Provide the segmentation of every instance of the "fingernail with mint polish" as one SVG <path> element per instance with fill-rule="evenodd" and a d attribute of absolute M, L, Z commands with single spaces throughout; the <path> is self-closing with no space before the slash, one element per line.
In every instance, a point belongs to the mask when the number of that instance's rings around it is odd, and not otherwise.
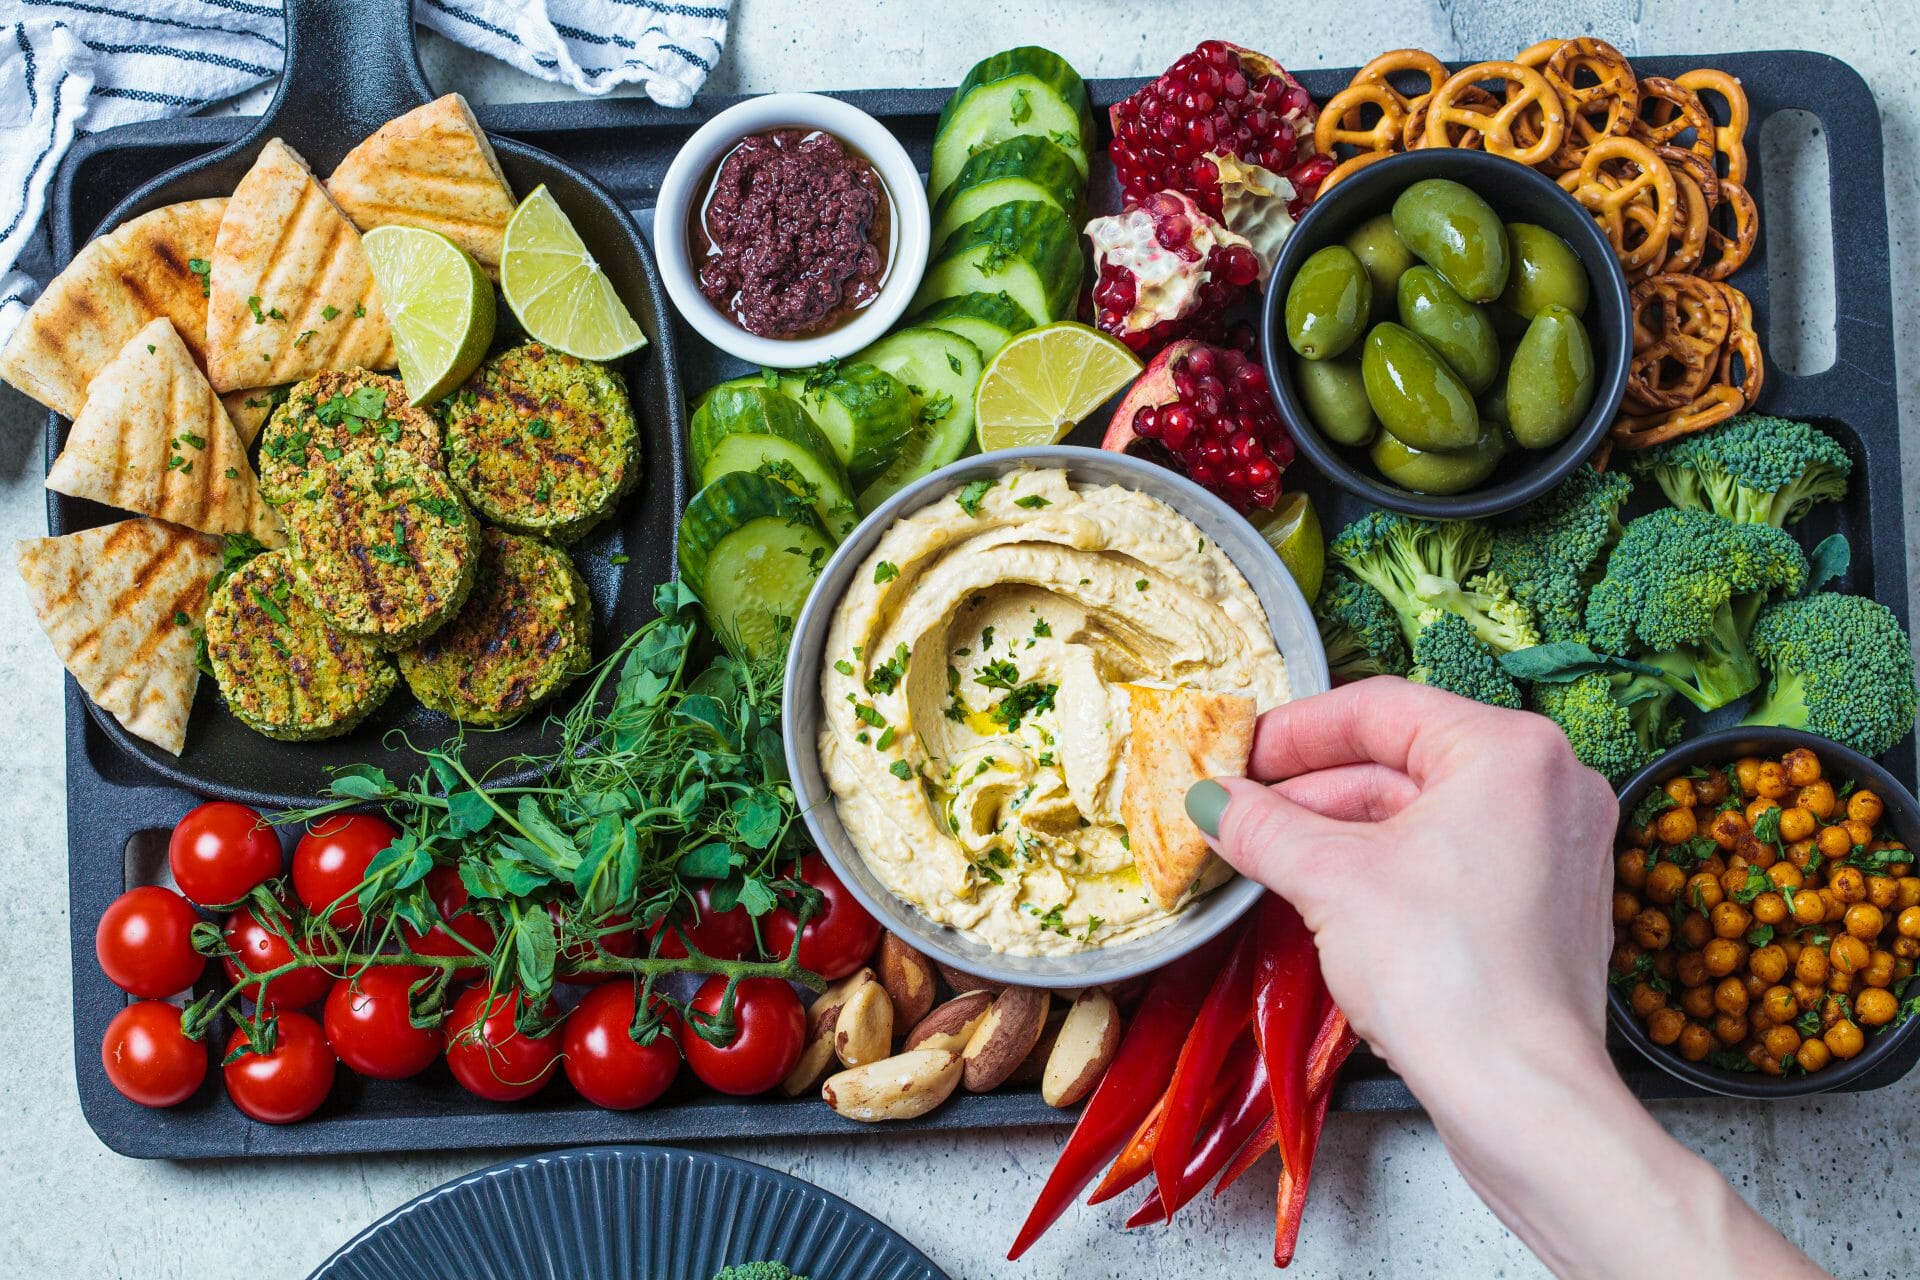
<path fill-rule="evenodd" d="M 1231 798 L 1230 793 L 1218 782 L 1212 779 L 1202 779 L 1189 789 L 1185 798 L 1185 806 L 1188 816 L 1209 837 L 1217 836 L 1220 823 Z"/>

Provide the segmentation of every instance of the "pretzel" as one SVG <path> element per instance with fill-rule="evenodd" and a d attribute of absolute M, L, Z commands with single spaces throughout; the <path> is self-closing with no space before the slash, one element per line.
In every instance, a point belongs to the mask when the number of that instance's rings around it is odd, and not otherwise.
<path fill-rule="evenodd" d="M 1699 397 L 1680 408 L 1643 415 L 1627 415 L 1617 418 L 1610 429 L 1610 439 L 1619 448 L 1629 451 L 1640 451 L 1717 425 L 1746 407 L 1739 391 L 1726 385 L 1714 385 Z"/>
<path fill-rule="evenodd" d="M 1538 42 L 1524 50 L 1515 57 L 1514 61 L 1523 66 L 1537 69 L 1545 65 L 1556 51 L 1568 41 L 1561 38 L 1549 38 Z"/>
<path fill-rule="evenodd" d="M 1674 235 L 1664 260 L 1658 269 L 1661 274 L 1684 274 L 1693 272 L 1702 259 L 1711 227 L 1711 206 L 1699 183 L 1692 174 L 1682 169 L 1675 169 L 1673 177 L 1681 198 L 1674 224 Z"/>
<path fill-rule="evenodd" d="M 1398 144 L 1407 112 L 1407 101 L 1389 83 L 1380 81 L 1352 83 L 1328 102 L 1319 117 L 1314 130 L 1314 144 L 1317 152 L 1333 156 L 1336 145 L 1344 144 L 1366 151 L 1382 152 L 1392 150 Z M 1367 107 L 1377 108 L 1380 114 L 1370 126 L 1361 125 Z"/>
<path fill-rule="evenodd" d="M 1750 256 L 1757 242 L 1758 212 L 1756 203 L 1744 186 L 1731 180 L 1724 180 L 1719 183 L 1723 206 L 1732 209 L 1733 234 L 1730 238 L 1709 222 L 1705 234 L 1703 265 L 1699 266 L 1699 274 L 1710 280 L 1723 281 L 1741 267 Z"/>
<path fill-rule="evenodd" d="M 1737 385 L 1746 407 L 1756 403 L 1764 382 L 1764 365 L 1750 301 L 1739 289 L 1716 280 L 1716 287 L 1727 297 L 1733 316 L 1733 323 L 1716 372 L 1716 380 L 1721 384 L 1736 385 L 1732 365 L 1737 357 L 1743 367 Z"/>
<path fill-rule="evenodd" d="M 1425 139 L 1425 123 L 1430 99 L 1424 99 L 1410 106 L 1402 132 L 1403 149 L 1412 150 L 1424 149 L 1428 145 Z M 1499 99 L 1480 86 L 1468 86 L 1455 101 L 1463 109 L 1487 116 L 1493 115 L 1499 107 Z M 1454 126 L 1449 128 L 1447 145 L 1455 148 L 1476 149 L 1482 141 L 1482 132 L 1474 128 Z"/>
<path fill-rule="evenodd" d="M 1592 212 L 1606 233 L 1624 269 L 1636 273 L 1665 255 L 1673 227 L 1679 196 L 1670 169 L 1644 144 L 1627 137 L 1609 136 L 1590 145 L 1579 168 L 1561 176 L 1559 184 Z M 1629 163 L 1637 171 L 1630 175 L 1608 172 L 1603 165 Z M 1628 224 L 1639 226 L 1643 233 L 1637 243 L 1629 244 Z M 1644 203 L 1649 209 L 1629 215 L 1627 209 Z M 1603 174 L 1614 179 L 1612 184 L 1603 180 Z"/>
<path fill-rule="evenodd" d="M 1318 194 L 1323 195 L 1344 179 L 1360 169 L 1378 161 L 1388 158 L 1397 153 L 1384 151 L 1361 151 L 1339 164 L 1327 174 L 1318 188 Z"/>
<path fill-rule="evenodd" d="M 1663 146 L 1679 149 L 1682 139 L 1691 133 L 1693 140 L 1684 147 L 1717 175 L 1717 132 L 1713 117 L 1698 96 L 1691 90 L 1667 78 L 1648 76 L 1640 80 L 1641 108 L 1630 126 L 1629 135 L 1649 144 L 1659 154 Z"/>
<path fill-rule="evenodd" d="M 1415 71 L 1426 77 L 1427 83 L 1424 91 L 1416 94 L 1399 94 L 1410 106 L 1430 96 L 1446 79 L 1448 74 L 1443 64 L 1431 54 L 1418 49 L 1404 48 L 1386 52 L 1374 58 L 1358 70 L 1350 82 L 1349 87 L 1367 83 L 1385 84 L 1399 93 L 1398 87 L 1392 85 L 1390 77 L 1395 73 Z"/>
<path fill-rule="evenodd" d="M 1558 95 L 1567 117 L 1567 137 L 1553 159 L 1555 164 L 1566 169 L 1578 167 L 1587 150 L 1603 137 L 1626 135 L 1639 114 L 1640 86 L 1629 62 L 1617 48 L 1598 38 L 1583 37 L 1565 41 L 1554 51 L 1542 71 L 1545 79 Z M 1593 84 L 1578 84 L 1582 72 L 1594 79 Z"/>
<path fill-rule="evenodd" d="M 1683 173 L 1698 186 L 1709 212 L 1720 203 L 1720 179 L 1711 159 L 1702 159 L 1696 152 L 1662 144 L 1651 144 L 1651 150 L 1669 165 L 1677 180 Z"/>
<path fill-rule="evenodd" d="M 1715 148 L 1726 160 L 1726 179 L 1744 186 L 1747 170 L 1747 157 L 1744 140 L 1749 118 L 1748 100 L 1737 78 L 1716 69 L 1697 69 L 1676 77 L 1676 83 L 1698 96 L 1706 92 L 1717 93 L 1727 103 L 1728 123 L 1714 129 Z"/>
<path fill-rule="evenodd" d="M 1631 291 L 1633 346 L 1627 381 L 1627 397 L 1633 408 L 1665 411 L 1686 405 L 1705 391 L 1718 371 L 1723 346 L 1734 323 L 1733 305 L 1720 285 L 1686 275 L 1658 275 L 1638 283 Z"/>
<path fill-rule="evenodd" d="M 1448 146 L 1448 126 L 1453 125 L 1481 132 L 1482 149 L 1526 165 L 1537 165 L 1556 153 L 1565 137 L 1565 114 L 1556 93 L 1539 72 L 1514 62 L 1492 61 L 1472 65 L 1451 76 L 1429 98 L 1424 138 L 1427 146 Z M 1491 116 L 1483 116 L 1463 100 L 1465 90 L 1485 80 L 1503 80 L 1508 86 L 1506 99 Z M 1516 141 L 1515 124 L 1531 111 L 1538 114 L 1538 135 L 1529 145 Z"/>

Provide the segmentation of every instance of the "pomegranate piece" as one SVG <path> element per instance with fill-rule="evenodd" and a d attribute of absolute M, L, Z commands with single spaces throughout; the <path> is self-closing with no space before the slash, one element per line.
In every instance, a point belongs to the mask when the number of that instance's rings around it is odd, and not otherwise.
<path fill-rule="evenodd" d="M 1084 230 L 1092 245 L 1097 277 L 1093 292 L 1095 325 L 1143 354 L 1177 338 L 1196 335 L 1220 340 L 1224 335 L 1226 310 L 1243 300 L 1260 275 L 1259 263 L 1248 241 L 1229 231 L 1181 192 L 1157 192 L 1113 215 L 1093 219 Z"/>
<path fill-rule="evenodd" d="M 1156 356 L 1136 379 L 1113 416 L 1101 446 L 1107 450 L 1143 455 L 1174 467 L 1242 512 L 1271 508 L 1280 496 L 1281 474 L 1294 457 L 1294 445 L 1277 412 L 1263 368 L 1241 352 L 1188 339 L 1172 343 Z"/>

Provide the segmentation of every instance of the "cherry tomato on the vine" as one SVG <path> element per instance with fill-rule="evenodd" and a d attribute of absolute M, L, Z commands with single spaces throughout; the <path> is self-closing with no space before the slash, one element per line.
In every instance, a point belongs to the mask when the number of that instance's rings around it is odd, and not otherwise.
<path fill-rule="evenodd" d="M 239 963 L 232 957 L 222 957 L 229 983 L 240 983 L 247 975 L 265 973 L 290 963 L 295 959 L 295 948 L 285 939 L 268 929 L 248 907 L 231 914 L 222 930 L 225 943 L 241 958 Z M 327 993 L 334 979 L 317 965 L 296 969 L 268 980 L 263 993 L 257 985 L 247 986 L 241 995 L 264 1009 L 298 1009 L 314 1003 Z"/>
<path fill-rule="evenodd" d="M 409 994 L 413 983 L 429 975 L 430 969 L 409 966 L 373 967 L 355 977 L 337 979 L 326 999 L 323 1018 L 326 1040 L 339 1059 L 357 1074 L 378 1079 L 408 1078 L 432 1064 L 444 1050 L 446 1039 L 443 1029 L 415 1027 L 410 1018 Z"/>
<path fill-rule="evenodd" d="M 801 933 L 799 964 L 829 980 L 845 977 L 867 962 L 879 942 L 882 926 L 858 902 L 819 853 L 809 854 L 801 859 L 798 878 L 821 893 L 824 901 Z M 767 947 L 772 955 L 783 958 L 791 949 L 797 917 L 784 907 L 769 914 L 763 921 Z"/>
<path fill-rule="evenodd" d="M 438 866 L 429 873 L 424 884 L 442 920 L 423 935 L 403 923 L 399 929 L 406 948 L 420 955 L 443 956 L 470 956 L 475 948 L 484 955 L 492 953 L 497 941 L 496 930 L 487 920 L 468 910 L 469 893 L 453 866 Z M 485 972 L 486 964 L 476 956 L 474 964 L 456 969 L 455 980 L 470 981 Z"/>
<path fill-rule="evenodd" d="M 581 939 L 563 944 L 558 952 L 558 973 L 560 981 L 581 985 L 599 984 L 622 975 L 611 972 L 574 972 L 571 967 L 583 961 L 596 958 L 596 945 L 610 957 L 631 958 L 638 955 L 641 937 L 629 918 L 620 915 L 598 922 L 593 928 L 610 930 L 592 939 Z M 549 902 L 548 911 L 558 935 L 566 929 L 570 909 L 558 902 Z"/>
<path fill-rule="evenodd" d="M 738 905 L 724 913 L 713 910 L 711 885 L 702 882 L 694 891 L 694 907 L 684 908 L 679 927 L 703 954 L 715 959 L 738 960 L 753 954 L 757 946 L 751 915 Z M 661 944 L 659 955 L 663 958 L 684 958 L 688 952 L 679 934 L 663 921 L 645 932 L 648 942 L 662 929 L 669 931 Z"/>
<path fill-rule="evenodd" d="M 378 815 L 361 813 L 330 816 L 313 825 L 297 843 L 292 860 L 292 880 L 297 897 L 316 917 L 331 908 L 330 921 L 336 929 L 351 930 L 359 925 L 363 915 L 354 897 L 373 858 L 400 836 L 398 827 Z"/>
<path fill-rule="evenodd" d="M 181 895 L 161 886 L 140 886 L 121 894 L 103 913 L 96 930 L 96 955 L 105 974 L 118 986 L 136 996 L 160 999 L 191 988 L 204 970 L 206 958 L 194 950 L 190 934 L 201 917 Z"/>
<path fill-rule="evenodd" d="M 563 1029 L 564 1070 L 573 1087 L 589 1101 L 601 1107 L 616 1110 L 636 1109 L 654 1102 L 673 1082 L 682 1058 L 672 1033 L 673 1020 L 647 1046 L 636 1043 L 628 1033 L 634 1019 L 637 994 L 635 981 L 625 980 L 601 985 L 589 993 L 569 1015 Z"/>
<path fill-rule="evenodd" d="M 242 1112 L 263 1123 L 288 1124 L 308 1117 L 326 1101 L 336 1075 L 336 1059 L 318 1022 L 303 1013 L 287 1012 L 276 1015 L 274 1045 L 268 1054 L 249 1051 L 233 1056 L 248 1045 L 246 1031 L 238 1028 L 228 1040 L 223 1075 L 229 1097 Z"/>
<path fill-rule="evenodd" d="M 239 902 L 254 887 L 281 873 L 283 852 L 276 832 L 255 809 L 229 801 L 206 802 L 189 811 L 172 830 L 168 845 L 169 868 L 180 891 L 189 901 L 207 908 L 223 908 Z"/>
<path fill-rule="evenodd" d="M 759 1094 L 779 1084 L 797 1064 L 805 1041 L 805 1015 L 799 1000 L 788 983 L 772 978 L 751 978 L 738 983 L 734 1012 L 735 1034 L 724 1044 L 716 1045 L 705 1040 L 689 1025 L 682 1034 L 682 1050 L 690 1067 L 703 1082 L 721 1092 L 741 1096 Z M 711 1015 L 720 1009 L 728 979 L 717 973 L 705 981 L 689 1005 L 689 1011 Z"/>
<path fill-rule="evenodd" d="M 523 1100 L 539 1091 L 553 1075 L 562 1042 L 557 1030 L 540 1037 L 529 1036 L 514 1025 L 522 997 L 517 989 L 496 994 L 489 1000 L 486 985 L 476 985 L 465 990 L 454 1004 L 446 1024 L 448 1039 L 446 1058 L 454 1077 L 469 1091 L 485 1099 L 504 1102 Z"/>
<path fill-rule="evenodd" d="M 180 1008 L 158 1000 L 142 1000 L 119 1011 L 110 1022 L 102 1043 L 102 1062 L 110 1083 L 128 1099 L 146 1107 L 170 1107 L 186 1100 L 198 1090 L 207 1072 L 208 1055 L 206 1046 L 187 1038 L 182 1029 Z"/>

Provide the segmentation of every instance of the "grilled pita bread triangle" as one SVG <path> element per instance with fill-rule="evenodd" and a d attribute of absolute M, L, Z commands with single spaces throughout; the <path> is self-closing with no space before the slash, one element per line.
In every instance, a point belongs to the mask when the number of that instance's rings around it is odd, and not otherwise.
<path fill-rule="evenodd" d="M 138 332 L 90 384 L 87 400 L 47 478 L 48 489 L 214 534 L 249 532 L 267 546 L 285 545 L 284 529 L 276 512 L 263 501 L 247 454 L 220 401 L 168 320 L 160 317 Z"/>
<path fill-rule="evenodd" d="M 207 322 L 209 380 L 221 392 L 297 381 L 326 369 L 393 368 L 397 357 L 359 234 L 312 175 L 304 159 L 278 139 L 272 139 L 238 185 L 222 219 L 214 250 Z"/>
<path fill-rule="evenodd" d="M 155 317 L 168 317 L 198 361 L 205 363 L 208 285 L 207 270 L 228 199 L 216 198 L 173 204 L 142 215 L 84 246 L 30 308 L 0 354 L 0 378 L 69 419 L 79 416 L 89 382 L 124 346 L 128 339 Z"/>
<path fill-rule="evenodd" d="M 235 430 L 243 443 L 250 449 L 276 404 L 275 394 L 276 388 L 265 387 L 255 389 L 232 391 L 221 394 L 220 399 Z"/>
<path fill-rule="evenodd" d="M 17 563 L 34 611 L 60 659 L 90 697 L 132 733 L 176 755 L 182 750 L 198 677 L 194 631 L 202 622 L 210 581 L 222 562 L 219 540 L 161 521 L 140 517 L 59 537 L 28 539 L 16 543 Z"/>
<path fill-rule="evenodd" d="M 496 156 L 463 97 L 455 92 L 388 122 L 349 152 L 326 182 L 328 192 L 362 232 L 393 223 L 441 232 L 477 260 L 490 276 L 497 279 L 504 230 L 515 209 L 514 197 Z"/>
<path fill-rule="evenodd" d="M 1256 712 L 1253 698 L 1186 688 L 1170 689 L 1123 683 L 1130 707 L 1126 770 L 1121 799 L 1122 816 L 1137 869 L 1157 905 L 1170 911 L 1201 875 L 1212 855 L 1209 847 L 1185 810 L 1187 789 L 1203 778 L 1244 775 L 1250 756 Z"/>

